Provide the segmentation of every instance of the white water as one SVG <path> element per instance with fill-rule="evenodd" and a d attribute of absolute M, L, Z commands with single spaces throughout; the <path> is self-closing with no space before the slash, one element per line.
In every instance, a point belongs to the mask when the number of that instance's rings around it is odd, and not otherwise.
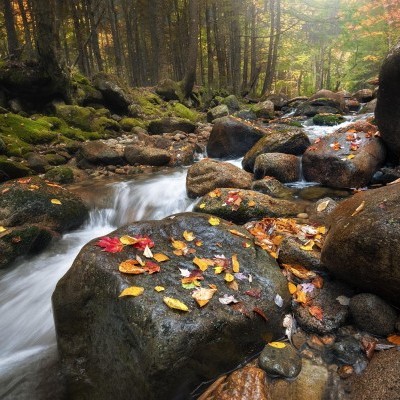
<path fill-rule="evenodd" d="M 113 195 L 108 200 L 110 207 L 91 211 L 89 223 L 81 229 L 65 235 L 42 254 L 30 259 L 22 259 L 11 268 L 0 273 L 0 400 L 31 400 L 56 399 L 61 389 L 53 386 L 62 386 L 57 379 L 56 342 L 51 305 L 51 296 L 58 281 L 68 270 L 82 246 L 93 238 L 104 235 L 122 225 L 135 220 L 150 219 L 159 219 L 171 214 L 191 209 L 194 202 L 186 197 L 185 185 L 186 169 L 171 173 L 157 174 L 145 180 L 132 181 L 113 184 Z"/>

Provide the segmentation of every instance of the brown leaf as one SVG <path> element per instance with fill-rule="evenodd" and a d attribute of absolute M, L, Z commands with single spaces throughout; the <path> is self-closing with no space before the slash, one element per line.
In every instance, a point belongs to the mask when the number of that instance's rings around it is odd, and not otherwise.
<path fill-rule="evenodd" d="M 283 268 L 290 272 L 297 277 L 301 279 L 312 279 L 317 277 L 317 275 L 315 272 L 311 271 L 300 265 L 284 264 L 282 264 Z"/>
<path fill-rule="evenodd" d="M 246 295 L 256 298 L 260 298 L 261 296 L 261 289 L 257 288 L 252 288 L 254 289 L 247 290 L 245 293 Z"/>
<path fill-rule="evenodd" d="M 314 317 L 320 321 L 324 320 L 323 319 L 323 311 L 321 307 L 317 306 L 310 306 L 308 309 L 309 313 Z"/>
<path fill-rule="evenodd" d="M 261 316 L 265 321 L 269 321 L 268 320 L 264 312 L 260 308 L 256 307 L 252 309 L 252 311 L 257 314 Z"/>
<path fill-rule="evenodd" d="M 251 318 L 251 317 L 250 313 L 246 307 L 243 302 L 240 302 L 236 303 L 231 303 L 230 306 L 234 310 L 239 312 L 246 316 L 247 318 Z"/>

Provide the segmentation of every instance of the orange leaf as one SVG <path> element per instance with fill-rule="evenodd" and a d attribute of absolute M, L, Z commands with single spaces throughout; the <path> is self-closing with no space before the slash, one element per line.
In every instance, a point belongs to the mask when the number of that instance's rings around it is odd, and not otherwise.
<path fill-rule="evenodd" d="M 297 277 L 301 279 L 311 279 L 316 277 L 317 276 L 315 272 L 311 271 L 300 265 L 282 264 L 283 267 Z"/>
<path fill-rule="evenodd" d="M 249 207 L 254 207 L 256 204 L 256 202 L 252 200 L 250 200 L 247 205 Z"/>
<path fill-rule="evenodd" d="M 299 303 L 306 304 L 308 300 L 307 297 L 306 293 L 300 290 L 295 293 L 295 301 Z"/>
<path fill-rule="evenodd" d="M 174 240 L 173 238 L 171 239 L 172 245 L 173 247 L 178 250 L 182 250 L 186 248 L 187 246 L 188 245 L 184 242 L 182 241 Z"/>
<path fill-rule="evenodd" d="M 308 309 L 309 313 L 314 317 L 320 321 L 324 320 L 323 319 L 323 310 L 318 306 L 310 306 Z"/>
<path fill-rule="evenodd" d="M 207 270 L 209 266 L 213 266 L 214 265 L 214 261 L 210 259 L 194 257 L 193 262 L 196 266 L 198 266 L 201 271 L 205 271 Z"/>
<path fill-rule="evenodd" d="M 290 294 L 294 295 L 292 294 L 296 293 L 297 290 L 297 286 L 291 282 L 288 282 L 288 287 Z"/>
<path fill-rule="evenodd" d="M 396 345 L 400 345 L 400 335 L 393 334 L 389 336 L 388 335 L 387 340 L 391 343 L 392 343 Z"/>
<path fill-rule="evenodd" d="M 229 232 L 237 236 L 245 238 L 251 240 L 249 237 L 242 233 L 234 229 L 230 229 L 232 230 L 229 230 Z"/>
<path fill-rule="evenodd" d="M 123 273 L 130 274 L 141 274 L 145 272 L 145 269 L 139 266 L 138 260 L 134 260 L 130 259 L 120 263 L 119 267 L 119 271 Z"/>
<path fill-rule="evenodd" d="M 170 260 L 170 258 L 166 255 L 161 253 L 157 253 L 153 255 L 153 258 L 158 262 L 162 262 Z"/>
<path fill-rule="evenodd" d="M 239 262 L 237 258 L 237 256 L 235 253 L 232 257 L 232 269 L 234 273 L 238 273 L 240 268 Z"/>

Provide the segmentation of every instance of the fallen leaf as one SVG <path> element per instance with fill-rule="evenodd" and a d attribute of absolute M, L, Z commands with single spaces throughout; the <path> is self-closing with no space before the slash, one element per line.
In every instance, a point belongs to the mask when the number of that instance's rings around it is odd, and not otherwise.
<path fill-rule="evenodd" d="M 275 348 L 281 349 L 286 347 L 286 344 L 283 342 L 269 342 L 268 345 Z"/>
<path fill-rule="evenodd" d="M 323 310 L 318 306 L 310 306 L 308 309 L 309 313 L 318 320 L 321 321 L 323 320 Z"/>
<path fill-rule="evenodd" d="M 141 274 L 145 272 L 146 272 L 146 270 L 140 266 L 140 265 L 137 260 L 128 260 L 121 262 L 119 265 L 119 271 L 123 273 L 130 274 Z"/>
<path fill-rule="evenodd" d="M 275 304 L 279 307 L 282 307 L 283 305 L 283 298 L 278 294 L 277 293 L 274 299 Z"/>
<path fill-rule="evenodd" d="M 347 297 L 343 295 L 339 296 L 336 299 L 340 304 L 344 306 L 348 306 L 350 303 L 350 298 Z"/>
<path fill-rule="evenodd" d="M 195 290 L 192 294 L 192 296 L 198 304 L 201 307 L 205 306 L 211 299 L 216 291 L 218 291 L 215 289 L 200 288 Z"/>
<path fill-rule="evenodd" d="M 193 262 L 196 266 L 198 266 L 201 271 L 206 271 L 208 268 L 209 267 L 214 265 L 214 261 L 210 259 L 194 257 Z"/>
<path fill-rule="evenodd" d="M 139 250 L 144 251 L 146 247 L 153 248 L 155 244 L 154 243 L 148 236 L 144 236 L 140 237 L 136 236 L 137 242 L 133 244 L 133 247 L 138 249 Z"/>
<path fill-rule="evenodd" d="M 182 302 L 180 300 L 168 297 L 164 297 L 163 300 L 164 302 L 169 308 L 178 310 L 185 311 L 185 312 L 189 311 L 189 308 Z"/>
<path fill-rule="evenodd" d="M 282 324 L 285 329 L 285 334 L 288 338 L 290 342 L 291 342 L 293 334 L 296 332 L 296 322 L 294 318 L 291 314 L 286 314 L 284 317 Z"/>
<path fill-rule="evenodd" d="M 242 245 L 244 248 L 250 248 L 251 246 L 251 244 L 247 242 L 243 242 Z"/>
<path fill-rule="evenodd" d="M 217 198 L 221 196 L 221 190 L 218 188 L 212 191 L 208 194 L 209 196 L 209 197 L 213 198 Z"/>
<path fill-rule="evenodd" d="M 30 182 L 31 180 L 31 178 L 21 178 L 16 181 L 21 184 L 26 184 Z"/>
<path fill-rule="evenodd" d="M 197 247 L 201 247 L 203 244 L 204 243 L 200 240 L 196 240 L 195 243 L 195 244 Z"/>
<path fill-rule="evenodd" d="M 60 200 L 56 199 L 52 199 L 50 200 L 52 204 L 59 205 L 61 205 L 62 204 Z"/>
<path fill-rule="evenodd" d="M 151 276 L 151 274 L 159 272 L 161 269 L 159 265 L 151 261 L 146 261 L 144 267 L 143 267 Z"/>
<path fill-rule="evenodd" d="M 139 240 L 131 236 L 125 235 L 119 239 L 122 244 L 127 245 L 132 245 L 137 243 L 138 241 Z"/>
<path fill-rule="evenodd" d="M 233 280 L 232 282 L 227 283 L 227 286 L 232 290 L 237 291 L 239 290 L 239 286 L 237 282 L 235 281 L 237 280 Z"/>
<path fill-rule="evenodd" d="M 194 240 L 195 238 L 194 234 L 192 233 L 194 232 L 189 232 L 185 230 L 183 234 L 184 239 L 189 242 Z"/>
<path fill-rule="evenodd" d="M 179 268 L 181 276 L 185 277 L 189 277 L 190 275 L 190 271 L 187 269 L 185 269 Z"/>
<path fill-rule="evenodd" d="M 370 337 L 363 337 L 361 340 L 361 344 L 364 351 L 366 355 L 369 360 L 372 359 L 377 343 L 377 339 Z"/>
<path fill-rule="evenodd" d="M 242 233 L 237 230 L 233 229 L 230 229 L 229 232 L 237 236 L 245 238 L 249 240 L 251 240 L 248 236 Z"/>
<path fill-rule="evenodd" d="M 297 277 L 301 279 L 311 279 L 316 277 L 317 275 L 315 272 L 311 271 L 300 265 L 284 264 L 282 264 L 282 267 Z"/>
<path fill-rule="evenodd" d="M 321 276 L 317 275 L 312 281 L 311 283 L 316 287 L 314 288 L 321 289 L 322 289 L 324 284 L 323 278 Z"/>
<path fill-rule="evenodd" d="M 2 226 L 0 226 L 0 233 L 4 232 L 8 229 Z"/>
<path fill-rule="evenodd" d="M 232 269 L 234 273 L 238 273 L 240 268 L 240 265 L 236 254 L 232 255 Z"/>
<path fill-rule="evenodd" d="M 206 206 L 206 204 L 204 203 L 200 204 L 199 207 L 200 209 L 204 209 Z"/>
<path fill-rule="evenodd" d="M 220 223 L 220 219 L 216 217 L 210 217 L 208 221 L 210 225 L 215 226 L 219 225 Z"/>
<path fill-rule="evenodd" d="M 288 286 L 289 292 L 290 294 L 294 294 L 297 290 L 297 286 L 291 282 L 288 282 Z"/>
<path fill-rule="evenodd" d="M 154 289 L 155 291 L 160 292 L 165 291 L 165 288 L 162 286 L 156 286 Z"/>
<path fill-rule="evenodd" d="M 123 290 L 118 297 L 130 296 L 134 296 L 135 297 L 139 296 L 144 293 L 144 288 L 142 287 L 132 286 Z"/>
<path fill-rule="evenodd" d="M 252 288 L 254 289 L 247 290 L 245 293 L 245 294 L 255 298 L 260 298 L 261 296 L 261 289 L 257 288 Z"/>
<path fill-rule="evenodd" d="M 233 295 L 224 294 L 223 296 L 219 298 L 219 302 L 225 305 L 228 305 L 232 303 L 238 303 L 238 302 Z"/>
<path fill-rule="evenodd" d="M 326 200 L 326 201 L 319 203 L 317 207 L 317 212 L 321 212 L 325 210 L 329 204 L 330 200 Z"/>
<path fill-rule="evenodd" d="M 251 318 L 250 312 L 248 310 L 245 306 L 243 302 L 238 302 L 236 303 L 231 303 L 231 308 L 241 313 L 247 317 L 247 318 Z"/>
<path fill-rule="evenodd" d="M 355 156 L 354 154 L 351 154 L 346 157 L 346 158 L 350 160 L 356 157 Z"/>
<path fill-rule="evenodd" d="M 337 151 L 341 149 L 342 148 L 339 142 L 335 142 L 335 143 L 330 144 L 330 147 L 335 151 Z"/>
<path fill-rule="evenodd" d="M 29 187 L 29 191 L 30 190 L 34 191 L 39 189 L 39 186 L 37 185 L 30 185 Z"/>
<path fill-rule="evenodd" d="M 158 262 L 164 262 L 170 260 L 170 259 L 167 255 L 160 253 L 155 253 L 154 255 L 153 253 L 153 258 Z"/>
<path fill-rule="evenodd" d="M 153 258 L 153 254 L 149 247 L 148 246 L 147 244 L 144 250 L 143 255 L 147 258 Z"/>
<path fill-rule="evenodd" d="M 260 308 L 256 307 L 252 309 L 252 311 L 260 316 L 266 321 L 268 321 L 268 320 L 265 314 Z"/>
<path fill-rule="evenodd" d="M 361 203 L 355 210 L 351 215 L 352 217 L 356 215 L 364 209 L 365 205 L 365 201 L 362 201 Z"/>
<path fill-rule="evenodd" d="M 113 253 L 121 252 L 122 251 L 124 246 L 123 245 L 118 237 L 110 238 L 112 237 L 103 237 L 103 238 L 99 240 L 96 244 L 98 246 L 103 248 L 103 251 Z"/>
<path fill-rule="evenodd" d="M 296 302 L 304 304 L 306 304 L 308 301 L 306 293 L 302 291 L 297 291 L 294 296 Z"/>
<path fill-rule="evenodd" d="M 234 276 L 232 274 L 228 273 L 226 273 L 224 279 L 227 282 L 232 282 L 234 280 Z"/>
<path fill-rule="evenodd" d="M 256 202 L 252 200 L 250 200 L 247 205 L 248 207 L 252 207 L 256 206 Z"/>
<path fill-rule="evenodd" d="M 309 240 L 309 241 L 304 244 L 306 245 L 300 246 L 300 249 L 307 251 L 312 251 L 315 244 L 316 243 L 312 240 Z"/>
<path fill-rule="evenodd" d="M 400 335 L 394 334 L 391 335 L 387 337 L 387 341 L 396 345 L 400 345 Z"/>
<path fill-rule="evenodd" d="M 311 283 L 302 283 L 304 284 L 300 284 L 301 289 L 300 290 L 304 291 L 306 293 L 311 293 L 315 290 L 315 286 Z"/>

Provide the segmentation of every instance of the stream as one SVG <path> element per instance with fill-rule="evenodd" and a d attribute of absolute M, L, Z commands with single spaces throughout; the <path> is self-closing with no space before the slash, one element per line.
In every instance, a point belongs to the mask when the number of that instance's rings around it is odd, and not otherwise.
<path fill-rule="evenodd" d="M 56 340 L 51 305 L 51 296 L 58 281 L 67 271 L 83 245 L 94 238 L 104 235 L 129 222 L 140 220 L 159 219 L 174 213 L 191 210 L 195 201 L 188 199 L 186 195 L 185 181 L 187 169 L 182 168 L 149 175 L 141 176 L 134 180 L 108 183 L 92 181 L 71 189 L 75 192 L 88 195 L 92 204 L 89 221 L 80 229 L 64 235 L 61 240 L 55 242 L 43 253 L 34 257 L 17 261 L 12 268 L 0 272 L 0 400 L 58 400 L 63 398 L 63 385 L 57 362 Z M 352 118 L 343 124 L 332 128 L 310 126 L 306 128 L 312 141 L 317 137 L 350 123 Z M 240 166 L 240 160 L 232 160 L 233 165 Z M 303 182 L 297 182 L 298 186 L 308 186 Z"/>

